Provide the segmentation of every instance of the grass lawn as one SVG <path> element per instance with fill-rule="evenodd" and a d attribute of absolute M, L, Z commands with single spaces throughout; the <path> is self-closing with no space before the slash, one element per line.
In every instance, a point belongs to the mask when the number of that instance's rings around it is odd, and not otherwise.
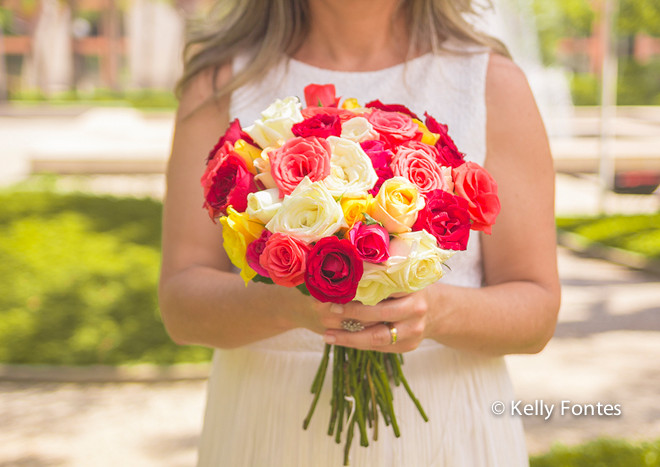
<path fill-rule="evenodd" d="M 660 440 L 648 442 L 632 443 L 624 440 L 608 439 L 599 439 L 581 445 L 569 447 L 561 445 L 555 446 L 547 453 L 530 458 L 530 467 L 660 467 Z"/>
<path fill-rule="evenodd" d="M 180 347 L 171 342 L 161 322 L 157 302 L 157 283 L 160 259 L 160 235 L 161 203 L 150 199 L 123 198 L 82 194 L 60 194 L 48 191 L 14 189 L 0 192 L 0 363 L 68 365 L 195 362 L 209 360 L 211 351 L 197 347 Z"/>

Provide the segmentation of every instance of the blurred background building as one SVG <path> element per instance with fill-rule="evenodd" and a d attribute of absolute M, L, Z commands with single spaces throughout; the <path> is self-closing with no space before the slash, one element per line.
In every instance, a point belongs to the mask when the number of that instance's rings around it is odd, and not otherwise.
<path fill-rule="evenodd" d="M 80 92 L 87 93 L 97 90 L 120 91 L 130 89 L 152 89 L 171 90 L 181 70 L 181 52 L 184 34 L 184 16 L 208 1 L 200 0 L 127 0 L 3 0 L 0 10 L 0 96 L 11 99 L 35 93 L 48 97 L 64 92 Z"/>
<path fill-rule="evenodd" d="M 0 98 L 18 99 L 36 95 L 48 97 L 64 92 L 90 93 L 96 91 L 118 92 L 139 89 L 170 90 L 181 70 L 181 50 L 184 34 L 184 18 L 209 5 L 212 0 L 3 0 L 0 4 Z M 544 66 L 560 67 L 567 72 L 573 103 L 580 105 L 596 105 L 599 99 L 598 83 L 603 51 L 601 36 L 603 0 L 497 0 L 499 23 L 494 32 L 505 31 L 512 49 L 528 49 L 526 55 L 535 54 Z M 619 105 L 660 104 L 660 14 L 660 1 L 620 0 L 616 22 L 617 40 L 620 64 Z"/>

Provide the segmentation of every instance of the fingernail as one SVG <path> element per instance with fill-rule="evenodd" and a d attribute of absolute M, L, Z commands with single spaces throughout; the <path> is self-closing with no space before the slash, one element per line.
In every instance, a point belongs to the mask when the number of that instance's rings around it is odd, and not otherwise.
<path fill-rule="evenodd" d="M 336 337 L 332 335 L 325 334 L 323 337 L 324 342 L 327 344 L 334 344 L 336 341 Z"/>
<path fill-rule="evenodd" d="M 334 304 L 334 303 L 330 305 L 330 311 L 337 314 L 342 314 L 343 312 L 343 306 L 339 304 Z"/>

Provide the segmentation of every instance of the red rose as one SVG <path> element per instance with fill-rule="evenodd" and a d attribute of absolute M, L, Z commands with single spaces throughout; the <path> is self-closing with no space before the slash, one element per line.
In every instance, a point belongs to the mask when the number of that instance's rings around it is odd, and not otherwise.
<path fill-rule="evenodd" d="M 342 131 L 341 122 L 337 115 L 322 114 L 318 114 L 293 125 L 292 127 L 292 131 L 295 136 L 304 137 L 314 136 L 322 138 L 326 138 L 330 136 L 340 136 Z"/>
<path fill-rule="evenodd" d="M 377 224 L 367 225 L 361 222 L 354 225 L 348 233 L 348 237 L 350 241 L 355 247 L 358 255 L 362 260 L 373 263 L 381 263 L 385 261 L 389 258 L 389 233 L 381 226 Z"/>
<path fill-rule="evenodd" d="M 375 100 L 365 104 L 365 108 L 374 108 L 386 111 L 399 112 L 403 113 L 415 119 L 420 120 L 418 116 L 405 106 L 397 104 L 384 104 L 379 100 Z"/>
<path fill-rule="evenodd" d="M 205 171 L 201 179 L 201 184 L 204 190 L 205 201 L 204 206 L 209 212 L 210 218 L 215 219 L 221 214 L 225 216 L 230 205 L 239 212 L 243 212 L 247 207 L 247 195 L 258 190 L 254 180 L 254 175 L 249 172 L 245 160 L 235 152 L 231 143 L 227 142 L 216 151 L 212 159 L 208 161 Z"/>
<path fill-rule="evenodd" d="M 271 166 L 271 174 L 280 192 L 280 197 L 291 194 L 300 182 L 307 176 L 313 182 L 322 180 L 330 174 L 330 161 L 331 153 L 330 146 L 324 138 L 311 137 L 307 138 L 294 137 L 275 150 L 268 153 Z"/>
<path fill-rule="evenodd" d="M 361 142 L 360 145 L 370 159 L 377 175 L 378 179 L 376 183 L 369 193 L 375 196 L 384 182 L 394 176 L 393 172 L 390 165 L 393 155 L 392 151 L 386 148 L 386 144 L 382 141 L 369 140 Z"/>
<path fill-rule="evenodd" d="M 460 166 L 452 169 L 455 194 L 467 200 L 469 205 L 468 210 L 472 222 L 471 229 L 482 231 L 488 234 L 491 234 L 491 228 L 500 210 L 500 203 L 497 194 L 497 184 L 490 174 L 481 166 L 473 162 L 467 162 Z"/>
<path fill-rule="evenodd" d="M 315 84 L 310 84 L 304 88 L 305 101 L 308 107 L 337 107 L 339 103 L 339 98 L 336 97 L 336 92 L 334 84 L 321 85 Z"/>
<path fill-rule="evenodd" d="M 344 304 L 350 302 L 355 296 L 358 284 L 363 274 L 363 264 L 354 246 L 348 240 L 330 236 L 321 239 L 314 245 L 308 255 L 305 277 L 305 283 L 311 295 L 322 302 L 330 302 Z"/>
<path fill-rule="evenodd" d="M 255 145 L 255 144 L 251 137 L 246 133 L 241 128 L 239 120 L 235 118 L 230 124 L 224 135 L 221 136 L 219 140 L 214 147 L 210 152 L 208 156 L 207 161 L 213 158 L 217 151 L 223 146 L 225 142 L 229 142 L 233 146 L 235 142 L 242 138 L 245 141 L 250 144 Z"/>
<path fill-rule="evenodd" d="M 301 112 L 305 119 L 312 117 L 316 115 L 331 115 L 338 116 L 342 123 L 350 119 L 356 117 L 354 113 L 348 110 L 343 109 L 334 107 L 305 107 Z"/>
<path fill-rule="evenodd" d="M 411 116 L 397 112 L 392 112 L 375 109 L 366 118 L 372 125 L 374 129 L 380 134 L 381 138 L 393 146 L 412 139 L 421 139 L 422 135 L 417 124 L 413 122 Z"/>
<path fill-rule="evenodd" d="M 270 277 L 269 272 L 260 265 L 260 257 L 265 248 L 267 239 L 273 234 L 269 230 L 265 229 L 261 232 L 261 236 L 248 245 L 246 251 L 246 259 L 249 266 L 258 274 L 265 277 Z"/>
<path fill-rule="evenodd" d="M 294 287 L 303 283 L 304 281 L 309 246 L 304 242 L 286 234 L 278 233 L 274 233 L 269 237 L 259 258 L 259 265 L 268 272 L 268 276 L 272 279 L 275 284 L 281 285 L 287 287 Z"/>
<path fill-rule="evenodd" d="M 470 216 L 468 212 L 468 202 L 464 199 L 441 190 L 435 190 L 426 194 L 426 205 L 418 214 L 417 220 L 413 226 L 413 230 L 418 231 L 423 229 L 435 237 L 440 248 L 450 250 L 466 250 L 468 241 L 470 229 Z"/>
<path fill-rule="evenodd" d="M 438 161 L 442 166 L 457 167 L 465 162 L 463 154 L 459 152 L 453 140 L 448 133 L 448 125 L 438 123 L 432 116 L 425 112 L 425 124 L 430 131 L 439 135 L 439 138 L 435 145 L 439 152 L 439 159 Z"/>
<path fill-rule="evenodd" d="M 442 189 L 448 191 L 452 191 L 450 169 L 444 170 L 437 161 L 439 156 L 436 148 L 427 144 L 414 140 L 402 144 L 398 147 L 391 164 L 392 170 L 395 176 L 401 176 L 407 179 L 412 183 L 416 185 L 421 193 L 426 193 L 438 189 Z"/>

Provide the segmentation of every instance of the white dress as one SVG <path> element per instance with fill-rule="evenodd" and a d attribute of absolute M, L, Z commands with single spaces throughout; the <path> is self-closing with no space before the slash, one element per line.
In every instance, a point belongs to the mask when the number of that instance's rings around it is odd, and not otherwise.
<path fill-rule="evenodd" d="M 311 401 L 310 386 L 321 358 L 324 345 L 320 336 L 304 329 L 296 329 L 239 349 L 215 351 L 208 389 L 208 398 L 199 453 L 199 466 L 262 467 L 343 466 L 343 443 L 338 445 L 326 434 L 330 411 L 330 371 L 309 428 L 304 432 L 302 425 Z M 426 339 L 417 350 L 404 354 L 403 372 L 431 420 L 426 424 L 402 387 L 394 388 L 394 405 L 402 437 L 395 438 L 390 427 L 380 426 L 378 441 L 363 449 L 356 438 L 352 443 L 351 466 L 447 466 L 512 467 L 529 465 L 520 418 L 508 415 L 494 416 L 490 410 L 494 401 L 510 402 L 514 397 L 504 358 L 482 356 L 459 351 Z M 423 55 L 404 64 L 373 72 L 342 72 L 321 69 L 293 60 L 272 71 L 261 86 L 245 86 L 232 95 L 230 113 L 246 127 L 275 99 L 293 95 L 303 97 L 303 89 L 308 83 L 335 84 L 338 96 L 356 98 L 363 104 L 375 99 L 405 105 L 420 116 L 427 111 L 439 121 L 449 125 L 450 134 L 467 159 L 483 164 L 485 157 L 486 116 L 484 95 L 488 53 L 478 52 L 469 54 Z M 451 269 L 441 281 L 467 287 L 479 287 L 482 283 L 479 236 L 473 232 L 467 250 L 456 255 L 449 262 Z"/>

